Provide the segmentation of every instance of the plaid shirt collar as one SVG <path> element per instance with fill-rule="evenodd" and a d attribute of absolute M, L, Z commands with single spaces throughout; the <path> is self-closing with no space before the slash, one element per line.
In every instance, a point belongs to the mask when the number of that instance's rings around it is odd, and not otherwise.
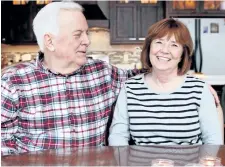
<path fill-rule="evenodd" d="M 88 63 L 88 62 L 75 71 L 69 74 L 61 74 L 58 72 L 56 72 L 48 68 L 43 64 L 44 58 L 44 53 L 40 51 L 39 50 L 36 60 L 36 65 L 37 69 L 38 69 L 44 72 L 45 73 L 49 74 L 50 73 L 54 75 L 59 75 L 68 77 L 67 76 L 77 75 L 75 74 L 81 74 L 81 73 L 85 68 L 85 67 Z"/>

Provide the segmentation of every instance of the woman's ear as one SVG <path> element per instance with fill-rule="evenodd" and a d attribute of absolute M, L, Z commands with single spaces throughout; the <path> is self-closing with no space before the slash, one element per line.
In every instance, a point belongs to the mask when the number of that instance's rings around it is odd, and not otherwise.
<path fill-rule="evenodd" d="M 56 51 L 55 50 L 55 48 L 53 42 L 53 38 L 54 38 L 52 34 L 45 34 L 44 37 L 44 44 L 47 49 L 52 52 Z"/>

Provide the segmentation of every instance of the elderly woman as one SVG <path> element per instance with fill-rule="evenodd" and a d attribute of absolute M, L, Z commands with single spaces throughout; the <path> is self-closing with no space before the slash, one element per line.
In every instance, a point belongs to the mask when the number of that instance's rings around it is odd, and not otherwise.
<path fill-rule="evenodd" d="M 203 81 L 192 76 L 187 75 L 187 71 L 190 69 L 193 44 L 190 34 L 186 26 L 179 21 L 167 18 L 156 23 L 150 27 L 149 31 L 144 44 L 141 56 L 141 61 L 144 67 L 148 69 L 148 73 L 143 74 L 133 77 L 125 82 L 118 98 L 114 113 L 112 124 L 110 129 L 109 144 L 113 146 L 128 145 L 129 140 L 133 140 L 136 145 L 183 145 L 206 144 L 222 144 L 222 133 L 220 129 L 218 114 L 216 110 L 215 102 L 207 84 Z"/>

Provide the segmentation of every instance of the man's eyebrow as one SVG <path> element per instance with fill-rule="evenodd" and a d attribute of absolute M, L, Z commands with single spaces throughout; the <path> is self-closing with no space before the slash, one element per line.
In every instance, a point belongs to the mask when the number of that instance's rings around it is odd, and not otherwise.
<path fill-rule="evenodd" d="M 75 33 L 79 32 L 79 33 L 84 31 L 80 30 L 75 30 L 71 33 Z"/>

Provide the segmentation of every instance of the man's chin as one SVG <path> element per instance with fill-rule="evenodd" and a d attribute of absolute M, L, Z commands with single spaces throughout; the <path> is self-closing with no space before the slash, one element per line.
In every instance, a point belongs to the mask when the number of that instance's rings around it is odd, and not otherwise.
<path fill-rule="evenodd" d="M 79 59 L 79 61 L 77 61 L 77 64 L 79 64 L 79 66 L 82 66 L 87 63 L 87 57 L 82 57 L 84 58 Z"/>

